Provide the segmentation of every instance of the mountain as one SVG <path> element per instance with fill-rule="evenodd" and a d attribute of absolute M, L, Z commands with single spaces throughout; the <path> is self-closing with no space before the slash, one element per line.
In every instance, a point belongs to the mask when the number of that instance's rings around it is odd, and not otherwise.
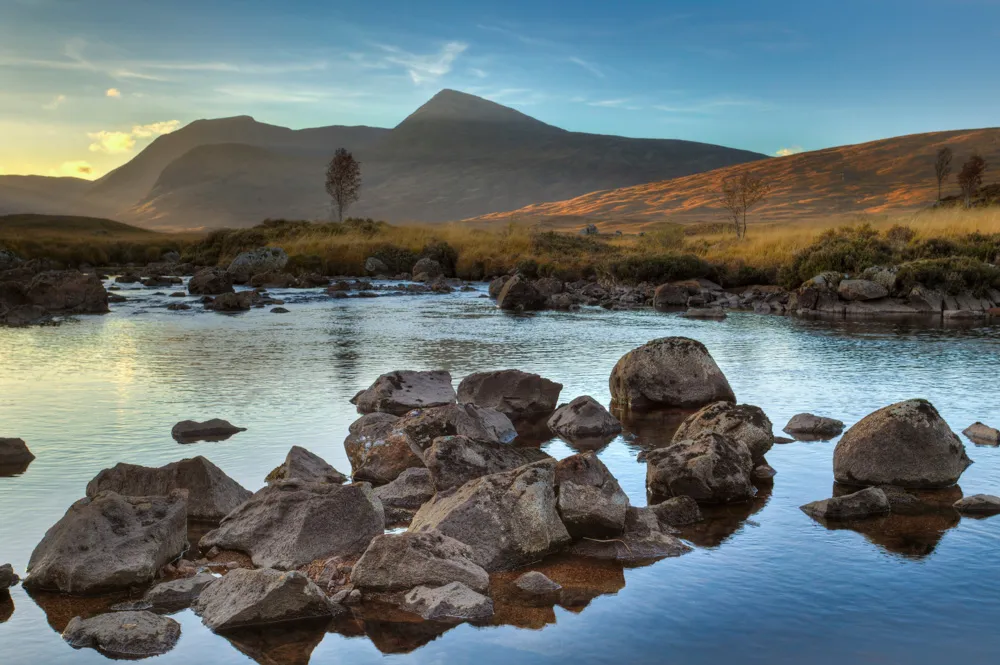
<path fill-rule="evenodd" d="M 67 177 L 26 176 L 18 175 L 0 176 L 0 215 L 29 211 L 46 214 L 66 210 L 79 205 L 82 198 L 92 186 L 91 182 L 83 179 Z"/>
<path fill-rule="evenodd" d="M 991 164 L 1000 164 L 1000 127 L 916 134 L 849 146 L 814 151 L 624 188 L 599 191 L 562 201 L 530 205 L 515 210 L 480 216 L 478 222 L 500 222 L 513 217 L 526 221 L 571 225 L 598 222 L 610 229 L 639 230 L 645 225 L 665 221 L 684 223 L 725 221 L 716 197 L 721 179 L 748 170 L 768 181 L 773 188 L 766 202 L 751 213 L 756 221 L 800 221 L 836 216 L 918 210 L 930 206 L 937 200 L 937 183 L 934 171 L 935 155 L 945 145 L 954 151 L 953 173 L 944 188 L 944 195 L 957 193 L 956 176 L 966 158 L 977 150 Z"/>
<path fill-rule="evenodd" d="M 609 189 L 684 175 L 765 158 L 758 153 L 681 140 L 636 139 L 571 132 L 544 123 L 515 110 L 469 94 L 444 89 L 391 130 L 368 127 L 330 127 L 296 130 L 260 123 L 247 116 L 196 121 L 175 132 L 159 137 L 129 162 L 97 180 L 77 199 L 60 197 L 51 212 L 70 214 L 101 214 L 149 228 L 165 229 L 254 225 L 266 217 L 327 218 L 330 206 L 323 186 L 325 165 L 335 148 L 347 147 L 362 164 L 362 199 L 349 213 L 397 222 L 454 220 L 577 196 L 596 189 Z M 0 208 L 30 213 L 38 203 L 21 197 L 7 201 L 0 188 Z"/>

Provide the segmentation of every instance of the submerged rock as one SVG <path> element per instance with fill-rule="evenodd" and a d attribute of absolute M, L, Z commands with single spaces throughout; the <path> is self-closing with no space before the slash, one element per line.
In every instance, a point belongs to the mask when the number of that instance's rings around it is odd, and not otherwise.
<path fill-rule="evenodd" d="M 647 492 L 653 497 L 689 496 L 700 503 L 733 503 L 747 501 L 753 498 L 755 492 L 750 478 L 753 468 L 752 459 L 746 446 L 723 435 L 712 432 L 704 432 L 694 438 L 677 442 L 667 447 L 650 451 L 647 455 Z"/>
<path fill-rule="evenodd" d="M 62 633 L 63 639 L 76 649 L 92 648 L 111 658 L 122 659 L 140 659 L 165 654 L 175 646 L 180 636 L 181 628 L 177 621 L 146 611 L 125 611 L 108 613 L 85 619 L 78 616 L 72 619 Z"/>
<path fill-rule="evenodd" d="M 774 444 L 774 436 L 771 422 L 761 408 L 751 405 L 739 405 L 724 401 L 714 403 L 704 407 L 684 421 L 673 436 L 673 443 L 694 438 L 702 432 L 714 432 L 725 436 L 746 446 L 754 462 L 759 463 Z"/>
<path fill-rule="evenodd" d="M 396 534 L 387 534 L 376 537 L 352 569 L 351 582 L 364 592 L 390 592 L 405 591 L 418 586 L 442 586 L 452 582 L 460 582 L 476 591 L 485 593 L 489 586 L 489 574 L 474 561 L 472 548 L 431 528 L 418 533 L 409 532 Z"/>
<path fill-rule="evenodd" d="M 861 519 L 874 516 L 884 515 L 890 513 L 890 502 L 882 489 L 875 487 L 870 487 L 854 493 L 814 502 L 801 506 L 801 510 L 813 517 L 828 520 L 844 520 Z"/>
<path fill-rule="evenodd" d="M 237 292 L 220 294 L 210 301 L 205 303 L 205 308 L 209 310 L 224 312 L 248 311 L 254 306 L 261 302 L 261 297 L 257 292 L 248 290 Z"/>
<path fill-rule="evenodd" d="M 551 414 L 556 407 L 562 385 L 539 375 L 511 369 L 498 371 L 473 373 L 463 379 L 458 388 L 457 394 L 459 403 L 470 403 L 483 407 L 495 409 L 514 421 L 521 419 Z"/>
<path fill-rule="evenodd" d="M 714 320 L 722 320 L 727 318 L 727 312 L 720 307 L 691 307 L 681 314 L 684 318 Z"/>
<path fill-rule="evenodd" d="M 257 626 L 322 617 L 330 617 L 342 611 L 340 607 L 333 604 L 319 588 L 302 573 L 296 571 L 284 572 L 267 568 L 257 569 L 240 569 L 232 571 L 205 589 L 194 606 L 195 613 L 201 616 L 203 624 L 215 632 L 250 626 Z"/>
<path fill-rule="evenodd" d="M 557 507 L 563 523 L 573 538 L 604 538 L 619 535 L 624 528 L 629 501 L 618 482 L 594 452 L 571 455 L 558 462 L 555 469 L 555 484 L 558 490 Z"/>
<path fill-rule="evenodd" d="M 547 421 L 548 427 L 555 433 L 570 440 L 584 438 L 595 438 L 615 435 L 622 431 L 622 424 L 602 405 L 589 396 L 580 396 L 570 402 L 559 407 Z"/>
<path fill-rule="evenodd" d="M 26 444 L 22 439 L 16 438 L 0 438 L 0 466 L 18 466 L 27 464 L 34 460 L 35 456 L 31 453 Z"/>
<path fill-rule="evenodd" d="M 446 436 L 435 439 L 433 445 L 424 452 L 424 463 L 429 470 L 436 490 L 440 492 L 463 485 L 473 479 L 517 468 L 533 462 L 552 458 L 547 454 L 535 448 L 523 448 L 490 442 L 476 441 L 463 436 Z"/>
<path fill-rule="evenodd" d="M 618 537 L 605 540 L 585 539 L 574 544 L 570 550 L 573 554 L 590 558 L 613 560 L 624 563 L 636 563 L 680 555 L 689 552 L 691 548 L 672 535 L 665 533 L 655 513 L 648 508 L 638 508 L 630 506 L 627 511 L 623 534 Z"/>
<path fill-rule="evenodd" d="M 971 462 L 962 443 L 932 405 L 925 400 L 914 399 L 894 404 L 870 414 L 848 430 L 839 441 L 834 452 L 834 476 L 837 481 L 849 485 L 894 485 L 905 488 L 931 488 L 952 486 Z"/>
<path fill-rule="evenodd" d="M 809 413 L 802 413 L 792 417 L 782 430 L 793 435 L 804 435 L 816 437 L 825 437 L 832 438 L 840 434 L 844 428 L 844 422 L 835 419 L 817 416 Z"/>
<path fill-rule="evenodd" d="M 490 618 L 494 613 L 493 600 L 471 589 L 460 582 L 454 582 L 435 588 L 425 586 L 417 587 L 406 594 L 403 608 L 420 615 L 423 619 L 440 621 L 445 620 L 476 621 Z"/>
<path fill-rule="evenodd" d="M 154 608 L 171 611 L 177 611 L 191 606 L 208 586 L 216 582 L 218 578 L 209 573 L 201 573 L 192 577 L 182 578 L 160 583 L 148 590 L 144 596 L 143 600 L 151 604 Z"/>
<path fill-rule="evenodd" d="M 33 589 L 54 590 L 72 594 L 95 594 L 145 584 L 153 580 L 160 569 L 185 549 L 187 532 L 186 492 L 177 489 L 168 496 L 124 497 L 108 490 L 77 501 L 55 525 L 49 529 L 30 557 L 25 585 Z"/>
<path fill-rule="evenodd" d="M 269 483 L 281 480 L 297 479 L 305 482 L 326 483 L 339 485 L 344 483 L 348 478 L 333 467 L 320 457 L 300 446 L 293 446 L 288 453 L 284 462 L 270 473 L 265 480 Z"/>
<path fill-rule="evenodd" d="M 661 407 L 700 407 L 713 402 L 722 401 L 735 402 L 735 397 L 727 380 L 704 345 L 694 340 L 681 337 L 669 337 L 654 340 L 624 355 L 613 368 L 609 383 L 613 402 L 621 407 L 640 410 Z"/>
<path fill-rule="evenodd" d="M 181 442 L 186 442 L 204 439 L 227 438 L 239 432 L 246 431 L 246 428 L 237 427 L 225 420 L 219 419 L 211 419 L 207 421 L 201 422 L 190 420 L 181 421 L 172 427 L 171 434 L 174 439 Z"/>
<path fill-rule="evenodd" d="M 430 471 L 426 468 L 407 468 L 394 480 L 373 490 L 383 505 L 387 527 L 394 525 L 405 524 L 409 523 L 418 509 L 433 497 L 435 490 Z"/>
<path fill-rule="evenodd" d="M 552 580 L 544 574 L 538 571 L 530 571 L 521 575 L 514 581 L 514 585 L 522 596 L 528 598 L 551 602 L 557 602 L 559 598 L 559 593 L 562 589 L 562 586 Z"/>
<path fill-rule="evenodd" d="M 963 514 L 972 515 L 980 515 L 982 516 L 1000 514 L 1000 497 L 994 495 L 980 494 L 963 497 L 963 498 L 954 504 L 954 508 Z"/>
<path fill-rule="evenodd" d="M 451 375 L 446 371 L 417 371 L 401 370 L 382 375 L 367 389 L 357 393 L 351 401 L 357 408 L 358 413 L 363 414 L 383 412 L 402 416 L 412 410 L 455 403 L 457 398 L 452 382 Z"/>
<path fill-rule="evenodd" d="M 1000 445 L 1000 430 L 988 426 L 980 422 L 976 422 L 964 430 L 963 434 L 976 443 L 988 445 Z M 0 447 L 2 447 L 2 440 L 0 440 Z"/>

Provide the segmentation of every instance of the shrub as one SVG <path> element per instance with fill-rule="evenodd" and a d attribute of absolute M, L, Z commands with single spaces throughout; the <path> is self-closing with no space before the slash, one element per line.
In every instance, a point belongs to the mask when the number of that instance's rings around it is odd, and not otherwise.
<path fill-rule="evenodd" d="M 943 290 L 952 295 L 967 291 L 978 297 L 984 297 L 990 288 L 1000 288 L 1000 269 L 970 257 L 951 257 L 947 258 L 923 259 L 905 263 L 900 266 L 897 276 L 897 282 L 905 293 L 919 284 L 930 288 Z"/>
<path fill-rule="evenodd" d="M 790 265 L 783 267 L 779 274 L 780 281 L 788 288 L 796 288 L 805 281 L 820 273 L 830 271 L 841 273 L 859 273 L 868 267 L 893 263 L 893 253 L 889 242 L 867 223 L 862 225 L 829 230 L 823 233 L 813 244 L 794 256 Z"/>
<path fill-rule="evenodd" d="M 539 263 L 533 258 L 519 260 L 515 266 L 515 272 L 519 273 L 524 276 L 530 279 L 536 279 L 539 275 Z"/>
<path fill-rule="evenodd" d="M 389 268 L 391 272 L 396 273 L 410 272 L 418 257 L 415 253 L 408 249 L 394 245 L 388 244 L 383 244 L 375 247 L 370 254 L 384 262 Z"/>
<path fill-rule="evenodd" d="M 598 268 L 598 273 L 617 281 L 629 283 L 649 282 L 658 284 L 664 282 L 702 277 L 718 280 L 718 272 L 715 267 L 699 257 L 689 254 L 668 254 L 653 256 L 631 256 L 620 259 L 608 260 Z"/>
<path fill-rule="evenodd" d="M 420 258 L 429 258 L 435 260 L 441 265 L 445 275 L 450 277 L 455 276 L 458 257 L 458 252 L 450 245 L 446 242 L 442 241 L 434 241 L 424 246 L 420 254 Z"/>

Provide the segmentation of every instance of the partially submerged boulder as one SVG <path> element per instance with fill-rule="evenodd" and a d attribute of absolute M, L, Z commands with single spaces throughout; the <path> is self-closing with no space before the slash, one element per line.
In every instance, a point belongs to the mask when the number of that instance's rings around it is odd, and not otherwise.
<path fill-rule="evenodd" d="M 482 621 L 490 618 L 494 613 L 493 601 L 488 597 L 476 592 L 460 582 L 453 582 L 446 585 L 434 588 L 425 586 L 418 587 L 406 594 L 403 607 L 427 620 L 440 621 L 456 620 L 461 621 Z"/>
<path fill-rule="evenodd" d="M 516 311 L 534 311 L 544 309 L 546 301 L 545 296 L 539 292 L 529 280 L 518 273 L 506 281 L 497 296 L 497 305 L 501 310 Z"/>
<path fill-rule="evenodd" d="M 163 566 L 187 548 L 186 491 L 176 490 L 165 496 L 127 497 L 108 491 L 77 501 L 55 525 L 49 529 L 30 557 L 25 584 L 29 588 L 59 591 L 72 594 L 96 594 L 150 583 Z"/>
<path fill-rule="evenodd" d="M 407 468 L 394 480 L 373 490 L 383 505 L 387 527 L 402 524 L 409 524 L 414 515 L 421 506 L 432 498 L 435 493 L 435 489 L 431 476 L 430 470 L 426 468 Z"/>
<path fill-rule="evenodd" d="M 811 437 L 823 437 L 832 438 L 840 434 L 845 429 L 842 421 L 830 418 L 817 416 L 809 413 L 801 413 L 792 417 L 782 430 L 794 436 L 803 435 Z"/>
<path fill-rule="evenodd" d="M 984 516 L 1000 514 L 1000 497 L 994 495 L 982 494 L 977 494 L 965 497 L 954 503 L 954 508 L 962 514 Z"/>
<path fill-rule="evenodd" d="M 467 544 L 472 548 L 474 560 L 488 571 L 509 570 L 541 558 L 568 543 L 570 537 L 558 515 L 554 487 L 555 460 L 545 460 L 505 472 L 478 478 L 448 493 L 439 493 L 418 511 L 409 530 L 417 533 L 433 529 Z"/>
<path fill-rule="evenodd" d="M 655 309 L 663 311 L 686 306 L 688 301 L 689 295 L 687 288 L 678 285 L 667 283 L 657 287 L 654 293 L 653 304 Z"/>
<path fill-rule="evenodd" d="M 180 442 L 191 442 L 199 440 L 226 439 L 239 432 L 246 431 L 246 428 L 238 427 L 223 419 L 211 419 L 203 422 L 188 420 L 182 421 L 173 426 L 171 434 L 174 439 Z"/>
<path fill-rule="evenodd" d="M 437 438 L 445 436 L 463 436 L 476 441 L 500 444 L 510 443 L 519 435 L 508 417 L 492 408 L 482 407 L 472 404 L 452 404 L 443 406 L 416 410 L 409 413 L 396 424 L 395 432 L 403 436 L 415 454 L 422 459 L 425 452 Z"/>
<path fill-rule="evenodd" d="M 735 397 L 727 380 L 704 345 L 694 340 L 682 337 L 668 337 L 654 340 L 624 355 L 613 368 L 609 383 L 613 402 L 621 407 L 639 410 L 662 407 L 693 408 L 719 401 L 735 402 Z"/>
<path fill-rule="evenodd" d="M 655 513 L 648 508 L 638 508 L 630 506 L 627 511 L 624 530 L 620 537 L 605 540 L 587 539 L 581 540 L 573 545 L 570 552 L 576 555 L 591 558 L 611 560 L 629 564 L 681 555 L 692 550 L 677 538 L 665 532 Z"/>
<path fill-rule="evenodd" d="M 68 623 L 61 636 L 75 649 L 92 648 L 113 659 L 140 659 L 165 654 L 175 646 L 180 636 L 181 628 L 177 621 L 146 611 L 124 611 L 103 614 L 85 619 L 78 615 Z"/>
<path fill-rule="evenodd" d="M 980 422 L 977 422 L 963 430 L 963 434 L 977 444 L 988 445 L 1000 445 L 1000 430 L 986 425 Z M 0 440 L 0 449 L 2 449 L 3 440 Z"/>
<path fill-rule="evenodd" d="M 673 441 L 677 442 L 694 438 L 702 432 L 715 432 L 745 445 L 755 463 L 759 463 L 773 446 L 774 440 L 772 424 L 762 409 L 756 406 L 722 401 L 705 406 L 683 422 L 674 435 Z"/>
<path fill-rule="evenodd" d="M 251 626 L 258 626 L 332 616 L 341 611 L 305 574 L 296 571 L 284 572 L 267 568 L 257 569 L 238 569 L 230 572 L 203 591 L 194 606 L 195 613 L 201 616 L 203 624 L 211 630 L 216 632 Z"/>
<path fill-rule="evenodd" d="M 433 445 L 424 452 L 424 463 L 430 471 L 432 481 L 437 491 L 443 491 L 460 486 L 476 478 L 517 468 L 533 462 L 552 458 L 547 454 L 536 448 L 524 448 L 489 442 L 478 441 L 462 436 L 445 436 L 435 439 Z"/>
<path fill-rule="evenodd" d="M 456 403 L 456 396 L 450 373 L 446 371 L 420 371 L 399 370 L 379 376 L 369 388 L 356 394 L 351 401 L 357 408 L 358 413 L 363 414 L 383 412 L 402 416 L 411 410 Z"/>
<path fill-rule="evenodd" d="M 555 433 L 570 440 L 585 438 L 593 438 L 611 436 L 622 432 L 622 425 L 605 407 L 589 396 L 580 396 L 568 403 L 560 406 L 547 421 L 548 427 Z"/>
<path fill-rule="evenodd" d="M 489 574 L 474 561 L 472 548 L 431 528 L 418 533 L 409 532 L 377 536 L 354 566 L 351 573 L 351 583 L 364 593 L 371 592 L 382 592 L 387 593 L 404 591 L 420 586 L 442 586 L 452 582 L 460 582 L 478 592 L 485 593 L 489 586 Z"/>
<path fill-rule="evenodd" d="M 293 446 L 287 455 L 285 461 L 271 472 L 266 479 L 269 483 L 277 481 L 296 479 L 306 482 L 327 483 L 339 485 L 347 481 L 347 476 L 339 472 L 320 457 L 300 446 Z"/>
<path fill-rule="evenodd" d="M 570 456 L 559 461 L 555 469 L 555 484 L 557 488 L 557 507 L 563 523 L 573 538 L 606 538 L 619 535 L 624 527 L 629 500 L 616 479 L 593 451 Z"/>
<path fill-rule="evenodd" d="M 654 512 L 661 523 L 676 527 L 685 526 L 703 521 L 703 517 L 697 502 L 689 496 L 677 496 L 656 504 L 650 505 L 649 509 Z"/>
<path fill-rule="evenodd" d="M 382 506 L 367 483 L 336 485 L 289 480 L 276 482 L 262 489 L 224 519 L 219 527 L 205 535 L 199 544 L 203 550 L 213 547 L 247 552 L 256 566 L 287 570 L 294 569 L 318 559 L 361 554 L 373 538 L 384 531 L 385 522 Z"/>
<path fill-rule="evenodd" d="M 94 275 L 73 270 L 41 272 L 34 276 L 24 291 L 29 305 L 40 307 L 53 314 L 96 314 L 108 312 L 108 294 L 102 282 Z"/>
<path fill-rule="evenodd" d="M 561 384 L 532 373 L 512 369 L 488 372 L 479 372 L 468 375 L 459 385 L 457 393 L 459 403 L 471 403 L 483 407 L 493 408 L 505 415 L 513 421 L 550 414 L 555 410 L 562 387 Z"/>
<path fill-rule="evenodd" d="M 934 488 L 952 486 L 971 463 L 966 453 L 965 447 L 932 405 L 927 400 L 913 399 L 885 407 L 867 416 L 848 430 L 839 441 L 834 452 L 834 476 L 838 482 L 854 486 L 893 485 L 905 488 Z"/>
<path fill-rule="evenodd" d="M 184 490 L 188 493 L 187 512 L 189 519 L 219 521 L 251 497 L 252 493 L 241 486 L 206 458 L 199 456 L 156 468 L 120 463 L 113 467 L 102 471 L 87 484 L 86 493 L 87 497 L 94 497 L 103 491 L 109 490 L 124 496 L 166 495 L 175 490 Z"/>
<path fill-rule="evenodd" d="M 221 312 L 229 312 L 248 311 L 255 305 L 261 302 L 262 298 L 257 292 L 249 290 L 230 293 L 222 293 L 204 304 L 206 309 Z"/>
<path fill-rule="evenodd" d="M 0 466 L 20 466 L 29 463 L 35 459 L 35 456 L 31 453 L 26 444 L 22 439 L 16 438 L 0 438 Z"/>
<path fill-rule="evenodd" d="M 801 510 L 813 517 L 829 521 L 860 519 L 888 514 L 890 510 L 890 502 L 882 489 L 875 487 L 869 487 L 854 493 L 814 502 L 801 506 Z"/>
<path fill-rule="evenodd" d="M 181 578 L 163 582 L 149 589 L 142 599 L 151 604 L 155 610 L 176 611 L 190 607 L 207 587 L 219 579 L 209 573 L 200 573 L 191 577 Z"/>
<path fill-rule="evenodd" d="M 217 295 L 234 292 L 232 284 L 232 277 L 227 271 L 216 268 L 205 268 L 195 273 L 188 282 L 188 292 L 193 295 Z"/>
<path fill-rule="evenodd" d="M 673 443 L 668 447 L 651 450 L 647 455 L 647 490 L 651 497 L 689 496 L 700 503 L 735 503 L 747 501 L 753 498 L 755 491 L 751 481 L 753 462 L 746 446 L 723 435 L 712 432 L 703 432 L 694 438 Z"/>
<path fill-rule="evenodd" d="M 521 575 L 514 580 L 514 586 L 522 598 L 550 603 L 559 602 L 559 593 L 563 587 L 549 578 L 544 573 L 537 571 L 530 571 Z"/>

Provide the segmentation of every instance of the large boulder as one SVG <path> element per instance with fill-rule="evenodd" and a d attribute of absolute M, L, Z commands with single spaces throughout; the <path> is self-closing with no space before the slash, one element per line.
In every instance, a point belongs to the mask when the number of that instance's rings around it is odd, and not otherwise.
<path fill-rule="evenodd" d="M 418 586 L 442 586 L 452 582 L 460 582 L 474 590 L 483 593 L 489 588 L 489 574 L 474 561 L 472 549 L 467 545 L 432 529 L 418 533 L 409 532 L 394 534 L 387 534 L 376 537 L 352 569 L 350 582 L 364 593 L 371 592 L 394 592 L 405 591 Z"/>
<path fill-rule="evenodd" d="M 653 303 L 654 308 L 658 310 L 668 310 L 687 306 L 689 295 L 688 289 L 683 286 L 668 283 L 658 286 L 654 292 Z"/>
<path fill-rule="evenodd" d="M 74 648 L 91 648 L 113 659 L 135 660 L 165 654 L 175 646 L 180 636 L 181 628 L 177 621 L 148 611 L 125 611 L 107 613 L 85 619 L 78 616 L 69 621 L 61 636 Z"/>
<path fill-rule="evenodd" d="M 341 484 L 347 480 L 346 476 L 337 470 L 320 457 L 300 446 L 292 446 L 283 463 L 268 474 L 266 481 L 270 483 L 275 481 L 296 479 L 306 482 Z"/>
<path fill-rule="evenodd" d="M 691 551 L 690 547 L 665 531 L 655 513 L 648 508 L 628 507 L 623 532 L 619 537 L 608 539 L 584 539 L 574 544 L 570 550 L 572 554 L 584 557 L 617 561 L 628 564 L 643 562 L 667 557 L 678 556 Z"/>
<path fill-rule="evenodd" d="M 479 372 L 468 375 L 459 385 L 457 394 L 459 403 L 470 403 L 483 407 L 493 408 L 504 414 L 513 421 L 550 414 L 555 410 L 563 385 L 537 375 L 517 370 L 500 370 L 489 372 Z"/>
<path fill-rule="evenodd" d="M 103 284 L 96 275 L 69 270 L 43 272 L 34 276 L 28 285 L 25 292 L 29 304 L 41 307 L 53 314 L 92 314 L 108 312 L 108 294 Z"/>
<path fill-rule="evenodd" d="M 640 410 L 662 407 L 693 408 L 719 401 L 735 402 L 735 396 L 727 380 L 704 345 L 694 340 L 681 337 L 668 337 L 654 340 L 624 355 L 613 368 L 609 383 L 613 401 L 621 407 Z"/>
<path fill-rule="evenodd" d="M 505 282 L 497 297 L 497 305 L 500 309 L 512 311 L 534 311 L 544 309 L 546 301 L 545 297 L 538 291 L 528 279 L 520 275 L 515 275 Z"/>
<path fill-rule="evenodd" d="M 419 281 L 424 282 L 432 280 L 443 275 L 444 271 L 440 263 L 432 258 L 425 257 L 418 260 L 414 265 L 412 269 L 412 273 L 414 281 Z"/>
<path fill-rule="evenodd" d="M 537 448 L 524 448 L 484 441 L 478 441 L 462 436 L 444 436 L 435 439 L 433 445 L 424 452 L 424 462 L 431 474 L 432 481 L 437 491 L 443 491 L 463 485 L 473 479 L 518 468 L 526 464 L 552 458 Z"/>
<path fill-rule="evenodd" d="M 840 282 L 837 288 L 837 292 L 841 299 L 848 301 L 864 301 L 877 299 L 887 297 L 889 293 L 888 289 L 884 286 L 876 282 L 863 279 L 845 279 Z"/>
<path fill-rule="evenodd" d="M 382 413 L 371 413 L 363 416 L 350 425 L 348 435 L 344 442 L 345 450 L 352 467 L 353 478 L 357 481 L 366 481 L 377 485 L 391 482 L 407 469 L 423 466 L 423 461 L 411 448 L 407 437 L 396 434 L 396 424 L 400 419 L 392 414 Z"/>
<path fill-rule="evenodd" d="M 288 257 L 283 249 L 275 247 L 266 247 L 255 250 L 241 253 L 229 264 L 228 271 L 232 276 L 234 283 L 245 284 L 255 275 L 259 273 L 276 272 L 281 271 L 288 262 Z"/>
<path fill-rule="evenodd" d="M 713 432 L 703 432 L 694 438 L 673 443 L 667 447 L 650 451 L 647 455 L 647 491 L 652 497 L 665 498 L 688 495 L 699 503 L 727 503 L 744 502 L 752 499 L 755 493 L 751 480 L 754 464 L 746 446 L 723 435 Z"/>
<path fill-rule="evenodd" d="M 152 581 L 163 566 L 187 548 L 186 491 L 176 490 L 168 496 L 124 497 L 109 490 L 77 501 L 55 525 L 49 529 L 30 557 L 25 585 L 30 588 L 59 591 L 72 594 L 96 594 L 146 584 Z"/>
<path fill-rule="evenodd" d="M 813 502 L 801 506 L 802 511 L 813 517 L 828 521 L 861 519 L 876 516 L 885 515 L 890 512 L 890 502 L 883 490 L 876 487 L 870 487 L 853 493 Z"/>
<path fill-rule="evenodd" d="M 251 497 L 252 493 L 244 488 L 206 458 L 199 456 L 155 468 L 123 463 L 102 471 L 87 484 L 86 495 L 93 498 L 103 491 L 112 491 L 123 496 L 166 495 L 175 490 L 186 490 L 188 494 L 187 513 L 189 519 L 219 521 Z"/>
<path fill-rule="evenodd" d="M 830 418 L 817 416 L 809 413 L 802 413 L 792 417 L 783 429 L 787 433 L 797 436 L 824 438 L 832 438 L 840 434 L 845 429 L 842 421 Z"/>
<path fill-rule="evenodd" d="M 419 371 L 400 370 L 381 375 L 369 388 L 358 393 L 350 400 L 360 414 L 380 412 L 402 415 L 412 410 L 455 403 L 456 395 L 450 374 L 446 371 Z"/>
<path fill-rule="evenodd" d="M 586 438 L 609 437 L 622 432 L 622 425 L 606 408 L 590 396 L 580 396 L 568 403 L 559 406 L 546 423 L 552 432 L 569 440 Z"/>
<path fill-rule="evenodd" d="M 679 527 L 701 522 L 703 517 L 697 502 L 689 496 L 677 496 L 649 506 L 650 510 L 654 512 L 661 523 L 674 527 Z"/>
<path fill-rule="evenodd" d="M 419 508 L 433 497 L 435 490 L 430 471 L 426 468 L 407 468 L 395 479 L 389 483 L 374 489 L 374 494 L 381 501 L 384 510 L 387 527 L 402 524 L 408 524 Z"/>
<path fill-rule="evenodd" d="M 0 466 L 18 466 L 27 464 L 34 460 L 35 456 L 31 453 L 26 444 L 22 439 L 16 438 L 0 438 Z"/>
<path fill-rule="evenodd" d="M 239 432 L 247 430 L 246 428 L 234 426 L 226 420 L 218 419 L 212 419 L 202 422 L 187 420 L 179 422 L 172 427 L 171 434 L 174 439 L 180 442 L 191 442 L 204 439 L 227 438 Z"/>
<path fill-rule="evenodd" d="M 517 436 L 517 432 L 509 418 L 495 409 L 483 407 L 472 404 L 455 404 L 438 407 L 416 410 L 408 414 L 398 422 L 395 431 L 405 437 L 414 453 L 421 457 L 437 438 L 444 436 L 462 436 L 478 441 L 502 444 L 511 443 Z"/>
<path fill-rule="evenodd" d="M 260 490 L 223 520 L 220 526 L 203 537 L 199 545 L 204 549 L 213 547 L 247 552 L 256 566 L 290 570 L 319 559 L 341 556 L 359 555 L 366 549 L 372 539 L 384 531 L 385 522 L 382 506 L 367 483 L 336 485 L 289 480 L 276 482 Z"/>
<path fill-rule="evenodd" d="M 509 570 L 539 559 L 569 543 L 570 537 L 558 515 L 554 486 L 555 460 L 545 460 L 505 472 L 476 479 L 448 493 L 439 493 L 418 511 L 409 529 L 417 533 L 433 529 L 469 545 L 473 552 L 473 560 L 488 571 Z"/>
<path fill-rule="evenodd" d="M 154 586 L 147 591 L 143 598 L 144 601 L 150 603 L 156 610 L 177 611 L 190 607 L 207 587 L 219 579 L 210 573 L 200 573 L 191 577 L 181 578 L 163 582 Z"/>
<path fill-rule="evenodd" d="M 616 479 L 593 451 L 570 456 L 559 461 L 555 469 L 555 484 L 557 488 L 557 507 L 563 523 L 573 538 L 606 538 L 620 535 L 624 527 L 629 500 Z"/>
<path fill-rule="evenodd" d="M 833 462 L 835 479 L 840 483 L 857 486 L 893 485 L 905 488 L 940 488 L 955 484 L 963 472 L 971 463 L 964 446 L 931 403 L 925 400 L 914 399 L 897 403 L 881 409 L 867 416 L 852 427 L 842 436 L 835 449 Z"/>
<path fill-rule="evenodd" d="M 225 293 L 232 293 L 234 290 L 232 284 L 232 277 L 227 271 L 217 268 L 204 268 L 193 275 L 188 283 L 188 290 L 191 295 L 219 295 Z"/>
<path fill-rule="evenodd" d="M 286 572 L 264 568 L 233 570 L 204 590 L 194 605 L 195 613 L 201 616 L 203 624 L 213 631 L 219 631 L 333 616 L 342 611 L 304 574 L 296 571 Z"/>
<path fill-rule="evenodd" d="M 427 620 L 434 621 L 482 621 L 490 618 L 494 612 L 493 601 L 488 597 L 476 592 L 460 582 L 453 582 L 446 585 L 434 588 L 425 586 L 417 587 L 406 594 L 403 607 Z"/>
<path fill-rule="evenodd" d="M 761 408 L 751 405 L 738 405 L 731 402 L 716 402 L 702 408 L 683 422 L 674 435 L 673 442 L 691 439 L 704 432 L 715 432 L 745 445 L 755 463 L 759 463 L 774 444 L 772 424 Z"/>

